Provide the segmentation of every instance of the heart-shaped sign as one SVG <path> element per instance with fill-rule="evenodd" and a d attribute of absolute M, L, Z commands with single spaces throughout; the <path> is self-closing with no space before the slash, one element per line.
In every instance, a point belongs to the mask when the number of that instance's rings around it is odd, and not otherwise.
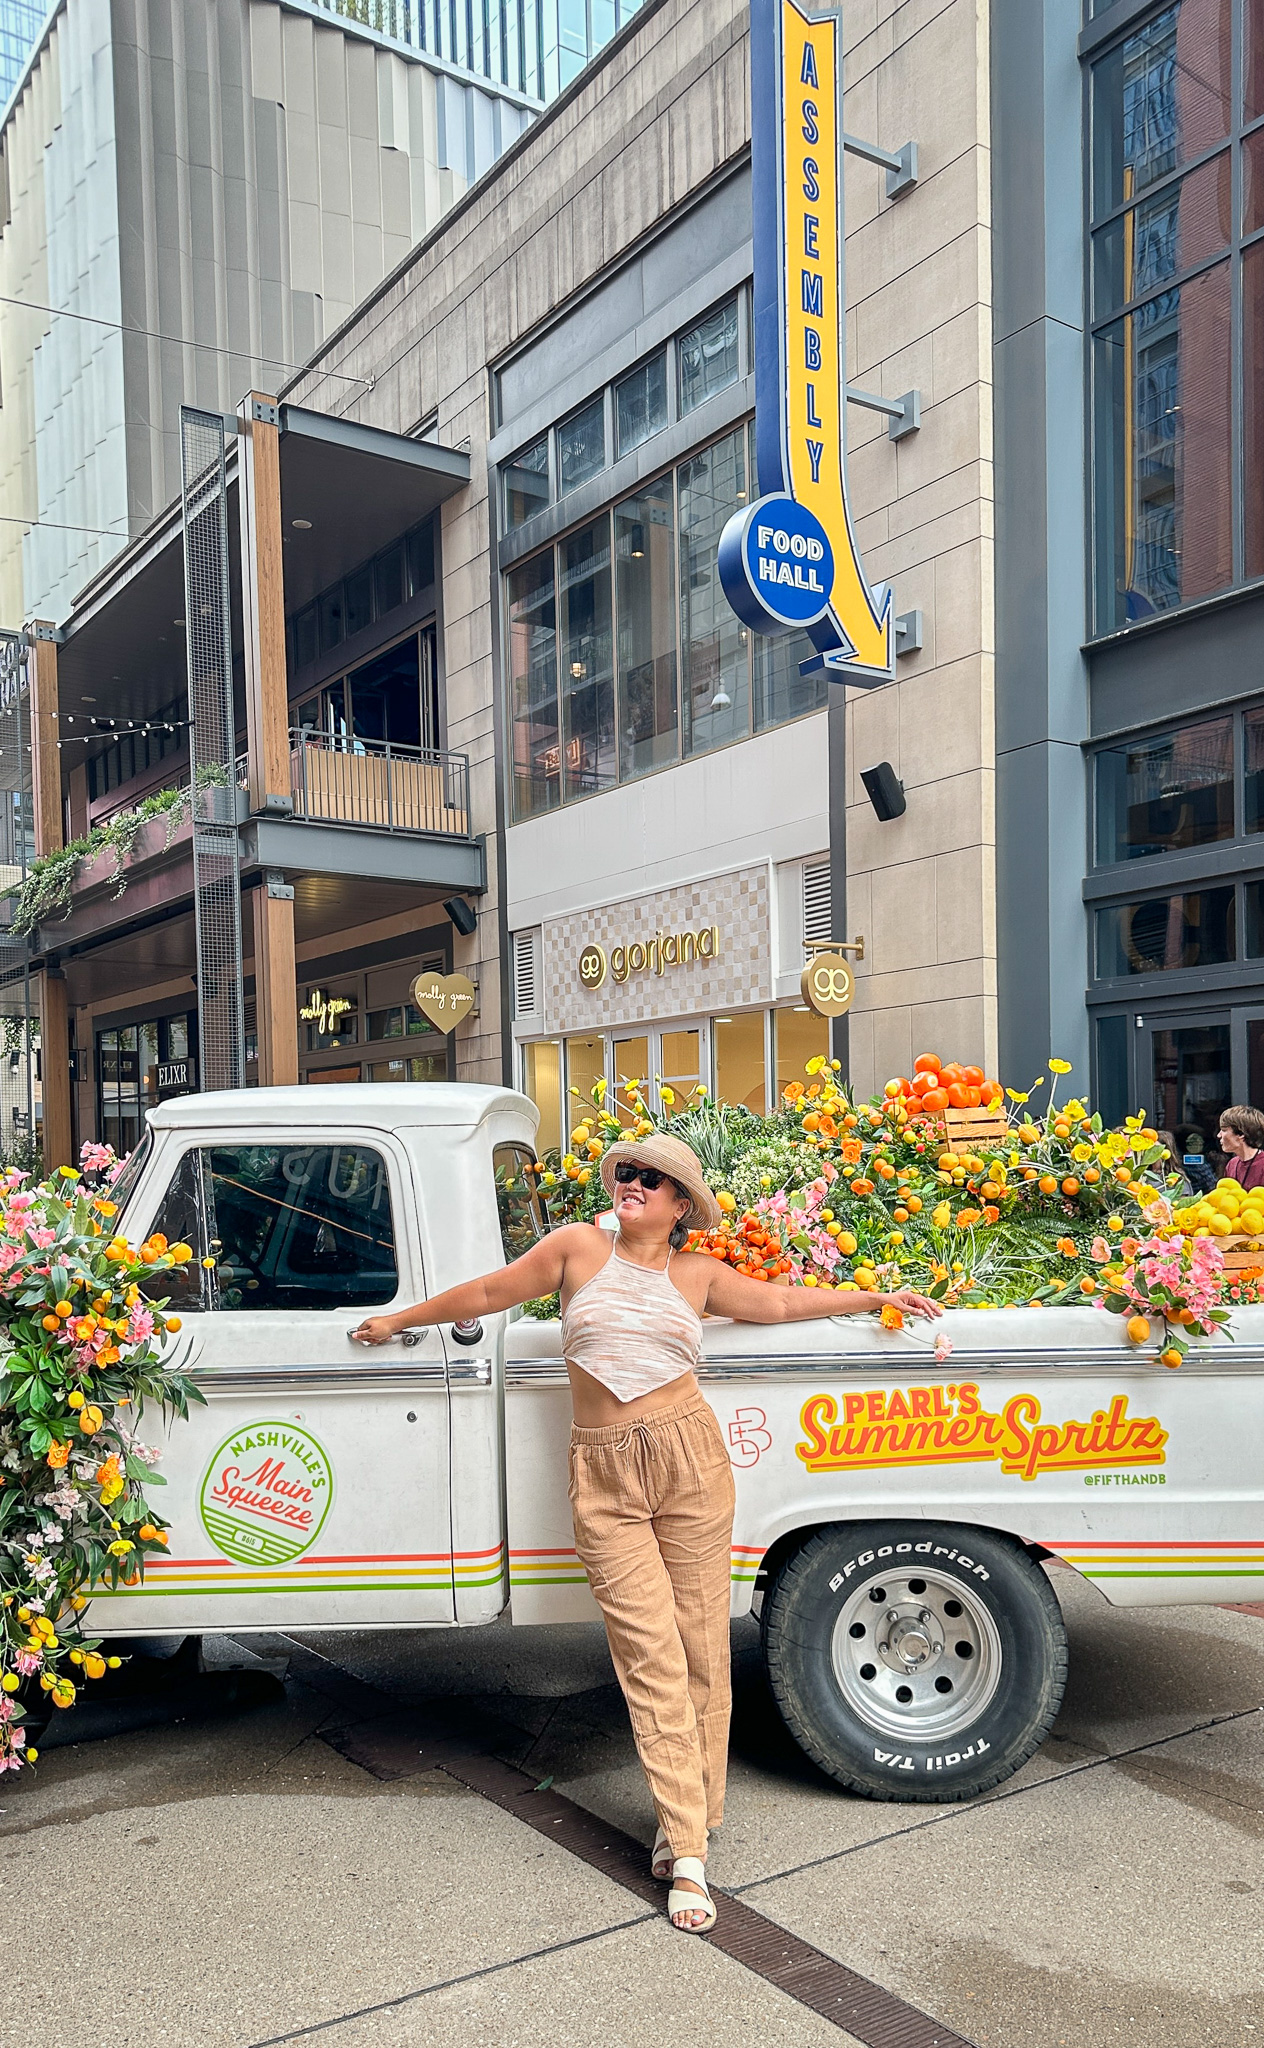
<path fill-rule="evenodd" d="M 411 987 L 412 1001 L 421 1012 L 440 1032 L 449 1033 L 469 1014 L 476 1000 L 476 991 L 473 984 L 466 976 L 459 974 L 444 976 L 433 972 L 419 975 Z"/>

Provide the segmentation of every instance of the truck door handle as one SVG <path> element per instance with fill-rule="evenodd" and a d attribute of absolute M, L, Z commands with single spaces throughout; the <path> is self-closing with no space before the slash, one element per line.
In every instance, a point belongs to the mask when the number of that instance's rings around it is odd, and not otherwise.
<path fill-rule="evenodd" d="M 391 1343 L 401 1343 L 407 1348 L 413 1348 L 422 1342 L 426 1331 L 422 1328 L 416 1328 L 393 1334 L 386 1342 Z M 357 1341 L 357 1332 L 354 1328 L 347 1331 L 348 1340 Z"/>

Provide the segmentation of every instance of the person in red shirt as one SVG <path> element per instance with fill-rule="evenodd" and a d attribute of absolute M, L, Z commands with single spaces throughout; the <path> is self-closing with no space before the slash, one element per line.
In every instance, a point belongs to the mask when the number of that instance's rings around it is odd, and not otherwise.
<path fill-rule="evenodd" d="M 1228 1107 L 1221 1115 L 1219 1129 L 1219 1144 L 1226 1157 L 1226 1176 L 1235 1180 L 1246 1189 L 1264 1188 L 1264 1113 L 1248 1105 Z"/>

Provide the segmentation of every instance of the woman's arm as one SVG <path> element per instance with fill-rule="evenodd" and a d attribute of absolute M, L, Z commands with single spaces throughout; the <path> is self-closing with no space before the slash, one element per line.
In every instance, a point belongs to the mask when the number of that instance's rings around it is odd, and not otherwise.
<path fill-rule="evenodd" d="M 706 1307 L 710 1313 L 741 1321 L 765 1324 L 794 1322 L 876 1311 L 889 1304 L 914 1317 L 938 1318 L 943 1312 L 940 1303 L 909 1289 L 886 1293 L 779 1287 L 741 1275 L 715 1261 L 708 1262 L 715 1268 L 709 1279 Z"/>
<path fill-rule="evenodd" d="M 564 1280 L 567 1256 L 591 1226 L 575 1225 L 550 1233 L 509 1266 L 448 1289 L 433 1298 L 387 1315 L 368 1316 L 352 1334 L 360 1342 L 382 1345 L 407 1328 L 474 1320 L 559 1291 Z"/>

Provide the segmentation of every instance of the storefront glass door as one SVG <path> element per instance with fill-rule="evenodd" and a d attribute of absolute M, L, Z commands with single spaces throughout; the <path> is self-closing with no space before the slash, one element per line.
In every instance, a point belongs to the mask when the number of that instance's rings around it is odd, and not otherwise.
<path fill-rule="evenodd" d="M 1145 1016 L 1142 1031 L 1144 1041 L 1138 1075 L 1143 1106 L 1147 1101 L 1155 1126 L 1176 1138 L 1178 1156 L 1204 1151 L 1209 1160 L 1215 1149 L 1220 1113 L 1234 1101 L 1230 1017 L 1228 1011 L 1210 1015 Z"/>

